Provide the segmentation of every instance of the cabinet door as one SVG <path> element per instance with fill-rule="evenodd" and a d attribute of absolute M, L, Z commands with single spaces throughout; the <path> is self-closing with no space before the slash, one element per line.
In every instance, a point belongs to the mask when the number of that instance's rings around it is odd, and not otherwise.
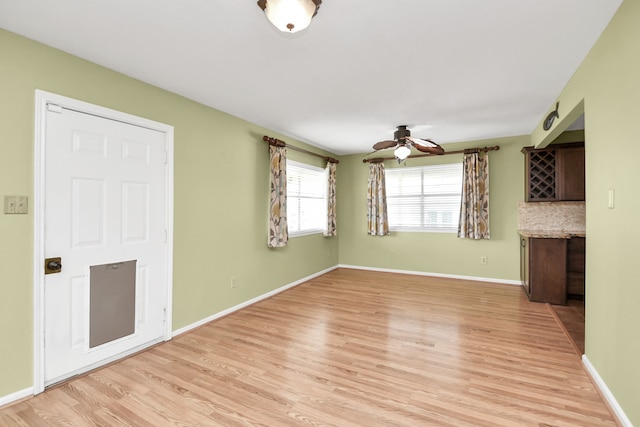
<path fill-rule="evenodd" d="M 562 305 L 566 304 L 567 243 L 567 239 L 539 238 L 531 238 L 529 248 L 529 296 L 531 301 L 542 302 Z"/>
<path fill-rule="evenodd" d="M 580 201 L 585 200 L 585 156 L 584 147 L 577 147 L 573 148 L 565 148 L 557 151 L 556 156 L 557 178 L 557 185 L 558 199 L 565 201 Z"/>
<path fill-rule="evenodd" d="M 520 250 L 521 258 L 520 262 L 521 272 L 521 280 L 523 288 L 528 297 L 530 298 L 529 275 L 529 238 L 521 236 L 520 239 Z"/>

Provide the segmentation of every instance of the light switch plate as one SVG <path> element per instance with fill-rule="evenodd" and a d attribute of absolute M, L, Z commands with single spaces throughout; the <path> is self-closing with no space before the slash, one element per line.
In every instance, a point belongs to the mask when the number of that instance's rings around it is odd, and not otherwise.
<path fill-rule="evenodd" d="M 615 190 L 613 189 L 609 189 L 608 192 L 608 208 L 610 209 L 614 209 L 615 205 Z"/>
<path fill-rule="evenodd" d="M 28 196 L 8 196 L 4 195 L 4 214 L 28 214 Z"/>

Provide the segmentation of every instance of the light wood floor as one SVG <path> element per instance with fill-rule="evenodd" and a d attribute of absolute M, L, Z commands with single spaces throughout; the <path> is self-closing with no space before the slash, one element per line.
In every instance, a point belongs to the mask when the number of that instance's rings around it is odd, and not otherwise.
<path fill-rule="evenodd" d="M 426 277 L 339 269 L 129 358 L 0 410 L 0 426 L 285 426 L 294 425 L 317 426 L 615 426 L 613 418 L 585 372 L 579 358 L 546 305 L 529 302 L 519 287 Z"/>
<path fill-rule="evenodd" d="M 581 355 L 585 353 L 585 305 L 583 300 L 572 299 L 568 299 L 566 306 L 552 305 L 551 307 L 564 328 L 571 341 L 574 345 L 576 352 Z"/>

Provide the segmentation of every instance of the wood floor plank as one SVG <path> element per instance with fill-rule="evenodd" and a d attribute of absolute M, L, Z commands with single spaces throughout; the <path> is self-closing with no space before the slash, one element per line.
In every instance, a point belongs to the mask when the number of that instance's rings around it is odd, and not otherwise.
<path fill-rule="evenodd" d="M 0 409 L 0 425 L 7 426 L 307 426 L 615 426 L 616 422 L 590 380 L 566 336 L 544 304 L 530 303 L 518 287 L 453 279 L 342 269 L 338 269 L 180 336 L 144 352 L 72 380 L 32 398 Z"/>

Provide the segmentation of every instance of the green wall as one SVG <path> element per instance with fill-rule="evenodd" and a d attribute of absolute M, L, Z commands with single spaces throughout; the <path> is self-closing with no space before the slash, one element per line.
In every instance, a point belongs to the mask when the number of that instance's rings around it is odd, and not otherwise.
<path fill-rule="evenodd" d="M 369 236 L 366 230 L 366 200 L 368 172 L 368 165 L 362 162 L 362 155 L 344 156 L 342 160 L 343 171 L 338 198 L 339 210 L 348 214 L 340 216 L 340 264 L 380 268 L 513 281 L 518 281 L 520 277 L 519 262 L 519 237 L 517 233 L 517 202 L 523 200 L 524 178 L 524 158 L 520 151 L 523 146 L 531 144 L 529 137 L 516 137 L 476 141 L 446 145 L 445 149 L 450 152 L 466 148 L 500 145 L 500 150 L 489 152 L 490 166 L 490 216 L 491 240 L 459 239 L 455 233 L 419 233 L 393 232 L 387 236 Z M 462 153 L 435 157 L 410 158 L 405 162 L 408 167 L 432 164 L 462 162 Z M 385 161 L 385 168 L 404 167 L 393 161 Z M 486 256 L 488 261 L 485 266 L 480 263 L 480 256 Z M 392 156 L 390 149 L 383 156 Z M 395 257 L 390 257 L 393 250 Z"/>
<path fill-rule="evenodd" d="M 270 250 L 266 247 L 268 204 L 268 147 L 262 140 L 262 135 L 282 136 L 202 105 L 0 29 L 0 114 L 3 118 L 0 132 L 0 195 L 28 195 L 33 207 L 34 90 L 40 89 L 169 124 L 175 127 L 175 171 L 173 328 L 178 329 L 265 293 L 338 264 L 338 239 L 314 235 L 291 239 L 288 247 Z M 33 378 L 33 212 L 26 215 L 0 215 L 0 258 L 3 264 L 0 285 L 0 397 L 32 387 Z M 318 161 L 313 157 L 291 151 L 289 158 L 314 163 Z M 287 138 L 295 145 L 320 152 L 316 149 Z M 237 287 L 231 290 L 230 279 L 237 276 Z"/>
<path fill-rule="evenodd" d="M 267 151 L 261 135 L 283 136 L 0 29 L 0 116 L 4 118 L 0 131 L 0 195 L 33 195 L 33 146 L 34 90 L 38 88 L 175 126 L 175 174 L 174 329 L 181 328 L 249 299 L 337 264 L 342 264 L 511 280 L 519 278 L 517 203 L 523 195 L 523 160 L 519 150 L 524 145 L 546 146 L 584 110 L 586 118 L 587 250 L 587 311 L 586 354 L 633 423 L 640 426 L 640 370 L 635 362 L 640 351 L 640 288 L 634 267 L 640 232 L 633 224 L 640 205 L 637 188 L 635 153 L 640 152 L 635 126 L 640 96 L 640 25 L 640 3 L 626 0 L 559 98 L 561 119 L 549 133 L 537 126 L 532 135 L 446 146 L 450 152 L 454 148 L 500 144 L 501 150 L 491 153 L 491 241 L 466 241 L 449 234 L 397 233 L 383 238 L 366 236 L 366 166 L 359 155 L 341 157 L 338 167 L 338 238 L 311 236 L 292 239 L 288 248 L 273 250 L 266 249 L 267 181 Z M 32 263 L 33 215 L 0 215 L 0 253 L 4 272 L 0 285 L 0 397 L 32 386 L 33 325 Z M 436 159 L 410 160 L 410 165 L 454 161 L 457 156 L 446 156 Z M 607 209 L 608 190 L 613 188 L 616 195 L 616 209 Z M 231 141 L 242 156 L 226 154 L 224 149 Z M 231 275 L 238 278 L 238 288 L 231 290 L 229 285 Z M 488 265 L 480 265 L 479 256 L 488 256 Z M 389 251 L 396 251 L 396 258 L 389 258 Z"/>
<path fill-rule="evenodd" d="M 640 94 L 640 1 L 625 0 L 609 25 L 559 97 L 561 119 L 550 132 L 544 132 L 539 125 L 533 133 L 533 142 L 539 146 L 544 145 L 583 111 L 585 115 L 586 184 L 586 356 L 605 382 L 632 423 L 640 427 L 640 369 L 638 362 L 640 351 L 640 278 L 636 269 L 639 251 L 640 231 L 636 224 L 640 210 L 638 163 L 640 156 L 640 142 L 638 138 L 638 125 Z M 615 190 L 615 209 L 608 209 L 609 188 Z"/>

